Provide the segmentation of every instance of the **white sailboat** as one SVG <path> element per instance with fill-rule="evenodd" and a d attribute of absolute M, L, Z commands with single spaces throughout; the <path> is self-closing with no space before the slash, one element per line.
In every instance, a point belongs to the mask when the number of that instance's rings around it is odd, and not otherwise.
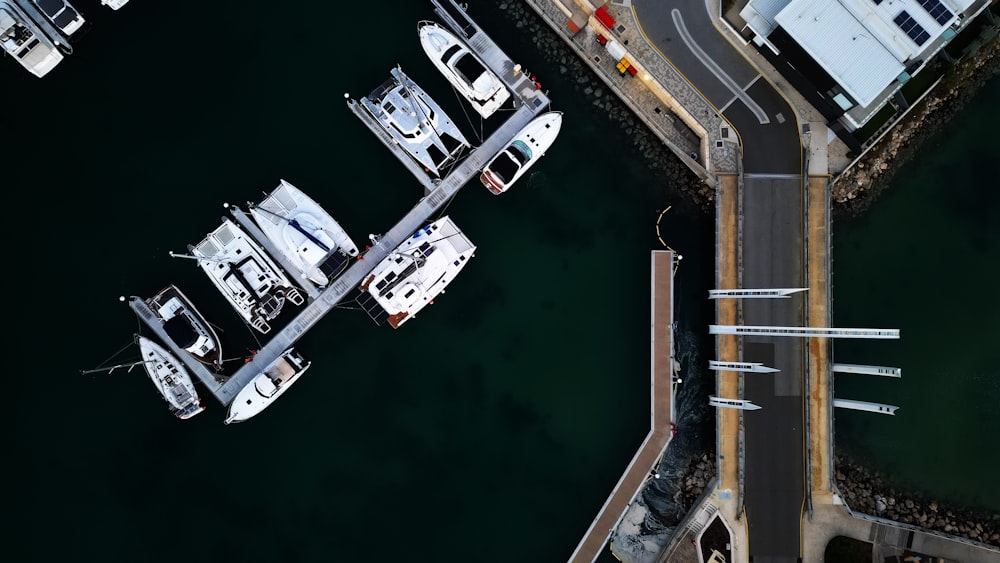
<path fill-rule="evenodd" d="M 332 277 L 339 275 L 359 253 L 359 249 L 336 220 L 315 201 L 295 186 L 282 179 L 277 187 L 258 204 L 249 204 L 250 213 L 263 232 L 288 261 L 298 268 L 300 273 L 318 286 L 327 286 Z"/>
<path fill-rule="evenodd" d="M 157 390 L 167 402 L 171 411 L 177 418 L 187 419 L 203 411 L 204 409 L 187 369 L 165 348 L 151 339 L 141 336 L 137 337 L 143 364 L 150 378 Z"/>

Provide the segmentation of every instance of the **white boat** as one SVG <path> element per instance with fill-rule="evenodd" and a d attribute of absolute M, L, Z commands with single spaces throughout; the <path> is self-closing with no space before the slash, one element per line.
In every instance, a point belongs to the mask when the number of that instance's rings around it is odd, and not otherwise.
<path fill-rule="evenodd" d="M 189 250 L 213 283 L 234 308 L 249 324 L 262 333 L 268 333 L 271 327 L 267 322 L 277 317 L 283 309 L 286 300 L 298 305 L 304 304 L 304 298 L 274 261 L 236 224 L 224 216 L 221 225 L 198 244 L 189 246 Z"/>
<path fill-rule="evenodd" d="M 513 138 L 511 142 L 488 162 L 479 179 L 495 195 L 503 193 L 532 166 L 540 159 L 554 142 L 560 130 L 562 121 L 562 112 L 550 111 L 535 118 L 522 128 Z"/>
<path fill-rule="evenodd" d="M 282 179 L 279 185 L 258 204 L 248 204 L 252 216 L 263 232 L 288 261 L 298 268 L 300 273 L 318 286 L 326 286 L 332 277 L 339 275 L 359 253 L 359 249 L 336 220 L 325 211 L 319 204 L 293 185 Z"/>
<path fill-rule="evenodd" d="M 66 0 L 31 0 L 47 18 L 68 38 L 78 31 L 83 27 L 85 20 L 75 8 Z"/>
<path fill-rule="evenodd" d="M 64 57 L 57 47 L 17 5 L 7 0 L 0 0 L 0 44 L 6 52 L 26 69 L 36 76 L 40 77 L 44 76 L 56 66 Z"/>
<path fill-rule="evenodd" d="M 496 74 L 487 67 L 487 65 L 453 34 L 436 22 L 425 20 L 418 22 L 418 33 L 421 45 L 432 62 L 446 78 L 471 104 L 476 111 L 484 118 L 488 118 L 505 104 L 510 97 L 510 93 Z"/>
<path fill-rule="evenodd" d="M 379 325 L 385 322 L 397 329 L 437 297 L 474 255 L 476 247 L 457 227 L 447 215 L 418 230 L 375 267 L 371 274 L 365 278 L 359 288 L 362 292 L 357 301 Z"/>
<path fill-rule="evenodd" d="M 440 176 L 443 167 L 456 160 L 462 151 L 470 147 L 469 142 L 449 117 L 431 97 L 397 67 L 391 70 L 392 77 L 361 100 L 361 104 L 407 153 L 430 174 Z"/>
<path fill-rule="evenodd" d="M 116 10 L 120 9 L 123 6 L 128 3 L 129 0 L 101 0 L 101 4 L 104 5 L 109 6 L 111 9 Z"/>
<path fill-rule="evenodd" d="M 258 414 L 269 406 L 300 378 L 298 377 L 309 368 L 311 362 L 305 360 L 293 347 L 284 352 L 273 362 L 238 392 L 229 406 L 225 424 L 244 421 Z"/>
<path fill-rule="evenodd" d="M 147 306 L 162 321 L 165 332 L 177 346 L 185 350 L 198 361 L 218 371 L 222 369 L 222 358 L 221 343 L 215 330 L 195 307 L 191 301 L 174 285 L 168 285 L 154 296 L 146 300 Z"/>
<path fill-rule="evenodd" d="M 171 411 L 177 418 L 188 419 L 204 410 L 190 376 L 185 367 L 164 347 L 152 340 L 141 336 L 137 336 L 143 364 L 154 385 L 169 405 Z"/>

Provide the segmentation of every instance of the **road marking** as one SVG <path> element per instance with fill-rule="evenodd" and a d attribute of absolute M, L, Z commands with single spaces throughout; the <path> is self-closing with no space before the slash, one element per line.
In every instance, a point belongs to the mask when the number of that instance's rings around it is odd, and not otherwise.
<path fill-rule="evenodd" d="M 739 99 L 739 98 L 734 96 L 726 102 L 723 106 L 719 108 L 719 113 L 724 113 L 729 106 L 735 101 Z"/>
<path fill-rule="evenodd" d="M 736 96 L 746 105 L 757 118 L 760 124 L 766 124 L 770 123 L 769 117 L 763 109 L 745 92 L 736 83 L 724 70 L 701 49 L 687 30 L 680 11 L 675 8 L 670 12 L 676 27 L 686 45 L 701 62 L 707 68 Z"/>

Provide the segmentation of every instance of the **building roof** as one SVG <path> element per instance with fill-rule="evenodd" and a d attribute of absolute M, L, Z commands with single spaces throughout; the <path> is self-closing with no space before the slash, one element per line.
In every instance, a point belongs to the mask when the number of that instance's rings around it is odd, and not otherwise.
<path fill-rule="evenodd" d="M 775 17 L 775 21 L 808 53 L 823 67 L 858 104 L 867 106 L 902 73 L 909 62 L 920 58 L 971 0 L 792 0 Z M 936 19 L 925 5 L 935 2 L 945 11 Z"/>

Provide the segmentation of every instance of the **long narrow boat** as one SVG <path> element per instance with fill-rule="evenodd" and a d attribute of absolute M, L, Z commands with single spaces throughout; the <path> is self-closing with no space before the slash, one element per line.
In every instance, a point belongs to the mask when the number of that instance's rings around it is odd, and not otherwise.
<path fill-rule="evenodd" d="M 452 221 L 446 216 L 418 230 L 375 267 L 371 274 L 363 280 L 357 301 L 378 325 L 386 322 L 394 328 L 398 328 L 435 299 L 464 267 L 477 248 Z"/>
<path fill-rule="evenodd" d="M 189 373 L 176 357 L 161 345 L 150 339 L 139 335 L 137 338 L 144 367 L 157 390 L 168 404 L 172 414 L 181 419 L 188 419 L 204 410 Z"/>
<path fill-rule="evenodd" d="M 303 358 L 294 348 L 289 348 L 239 391 L 229 406 L 225 424 L 240 422 L 247 420 L 258 414 L 276 401 L 310 367 L 311 363 Z"/>
<path fill-rule="evenodd" d="M 211 367 L 217 371 L 222 370 L 222 354 L 221 343 L 215 330 L 212 326 L 195 307 L 191 301 L 174 285 L 168 285 L 146 302 L 151 311 L 162 321 L 165 332 L 177 346 L 184 349 L 198 361 Z"/>
<path fill-rule="evenodd" d="M 359 253 L 359 249 L 338 222 L 315 201 L 295 186 L 282 179 L 277 187 L 258 204 L 248 204 L 252 216 L 263 232 L 288 261 L 298 268 L 299 272 L 318 286 L 327 286 L 331 279 L 340 274 Z"/>
<path fill-rule="evenodd" d="M 505 104 L 510 97 L 510 92 L 496 74 L 458 38 L 436 22 L 425 20 L 418 22 L 418 35 L 423 49 L 434 65 L 444 76 L 470 103 L 475 110 L 484 118 L 488 118 Z"/>
<path fill-rule="evenodd" d="M 287 300 L 299 306 L 304 303 L 304 298 L 279 267 L 256 242 L 251 239 L 239 226 L 224 216 L 221 225 L 196 245 L 190 245 L 188 249 L 215 286 L 244 320 L 264 335 L 271 330 L 269 322 L 280 314 Z"/>
<path fill-rule="evenodd" d="M 451 119 L 435 101 L 397 66 L 391 70 L 391 78 L 360 100 L 361 104 L 402 148 L 431 175 L 440 177 L 442 168 L 455 161 L 463 150 L 472 146 Z"/>

